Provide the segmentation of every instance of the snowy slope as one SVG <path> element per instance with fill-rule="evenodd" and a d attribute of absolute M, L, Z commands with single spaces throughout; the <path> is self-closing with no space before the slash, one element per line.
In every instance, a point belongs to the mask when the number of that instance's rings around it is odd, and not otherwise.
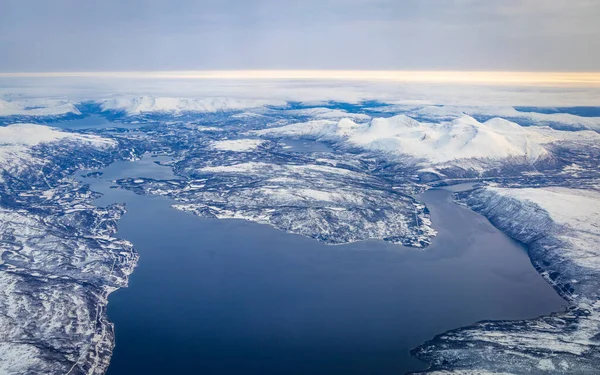
<path fill-rule="evenodd" d="M 588 267 L 600 271 L 600 213 L 600 192 L 556 187 L 546 188 L 530 188 L 512 189 L 489 187 L 490 191 L 500 195 L 532 203 L 538 206 L 548 213 L 553 222 L 563 227 L 564 231 L 571 235 L 562 234 L 558 237 L 570 244 L 567 249 L 569 252 L 568 257 L 577 264 L 583 267 Z M 577 233 L 576 237 L 571 233 Z"/>
<path fill-rule="evenodd" d="M 476 108 L 472 107 L 465 109 L 465 112 L 475 115 L 485 115 L 516 119 L 525 119 L 540 125 L 549 125 L 554 123 L 568 125 L 575 127 L 581 127 L 596 131 L 600 131 L 600 117 L 584 117 L 566 113 L 552 113 L 550 114 L 534 112 L 522 112 L 518 111 L 512 107 L 506 107 Z"/>
<path fill-rule="evenodd" d="M 519 122 L 524 120 L 535 125 L 544 126 L 558 124 L 568 127 L 575 128 L 584 128 L 596 131 L 600 131 L 600 117 L 586 117 L 565 113 L 553 113 L 525 112 L 517 111 L 514 107 L 498 106 L 433 106 L 390 105 L 386 107 L 378 108 L 375 110 L 393 113 L 403 113 L 412 117 L 425 118 L 433 120 L 449 120 L 461 117 L 464 113 L 472 116 L 497 117 L 508 119 Z"/>
<path fill-rule="evenodd" d="M 30 146 L 34 146 L 41 143 L 52 142 L 66 139 L 93 144 L 97 146 L 101 146 L 114 144 L 114 142 L 97 136 L 87 135 L 65 132 L 63 132 L 58 129 L 47 126 L 34 124 L 13 124 L 4 127 L 0 127 L 0 146 L 13 145 Z"/>
<path fill-rule="evenodd" d="M 255 149 L 266 141 L 254 139 L 238 139 L 236 140 L 228 140 L 216 141 L 212 143 L 210 147 L 216 150 L 226 151 L 241 152 L 246 152 L 251 151 Z"/>
<path fill-rule="evenodd" d="M 80 114 L 80 112 L 72 102 L 63 100 L 26 100 L 6 101 L 0 99 L 0 116 L 53 116 L 69 114 Z"/>
<path fill-rule="evenodd" d="M 57 129 L 42 125 L 28 124 L 14 124 L 0 128 L 0 181 L 2 181 L 1 173 L 4 171 L 12 174 L 19 173 L 26 168 L 45 164 L 46 160 L 32 154 L 32 148 L 39 145 L 67 141 L 72 145 L 78 144 L 98 148 L 114 147 L 117 143 L 113 140 L 105 139 L 97 136 L 63 132 Z"/>
<path fill-rule="evenodd" d="M 563 141 L 596 141 L 600 143 L 600 135 L 591 131 L 569 132 L 558 131 L 543 127 L 524 127 L 498 117 L 482 123 L 469 116 L 465 115 L 450 122 L 434 123 L 419 122 L 405 115 L 399 115 L 388 118 L 376 118 L 365 124 L 357 124 L 348 118 L 337 122 L 328 120 L 318 120 L 258 131 L 257 135 L 283 137 L 307 137 L 325 140 L 332 140 L 367 149 L 401 155 L 402 154 L 426 160 L 431 163 L 441 163 L 459 159 L 502 159 L 514 157 L 522 158 L 528 162 L 533 163 L 545 157 L 549 153 L 543 145 Z"/>
<path fill-rule="evenodd" d="M 140 97 L 122 97 L 104 100 L 100 103 L 102 111 L 111 111 L 124 112 L 130 115 L 138 115 L 144 113 L 148 113 L 159 112 L 175 114 L 186 112 L 211 112 L 228 111 L 262 107 L 266 105 L 285 105 L 286 103 L 282 101 L 264 100 L 241 100 L 225 98 L 203 99 L 168 97 L 160 97 L 142 96 Z"/>
<path fill-rule="evenodd" d="M 600 191 L 573 189 L 561 187 L 539 188 L 508 188 L 488 187 L 463 194 L 461 199 L 470 207 L 488 218 L 496 226 L 514 238 L 528 245 L 528 252 L 534 266 L 570 305 L 568 310 L 535 319 L 518 321 L 486 321 L 441 334 L 413 351 L 416 356 L 432 364 L 432 371 L 426 374 L 436 374 L 444 370 L 448 374 L 462 374 L 467 370 L 480 374 L 508 371 L 517 374 L 597 374 L 600 362 L 600 351 L 598 347 L 600 328 Z"/>

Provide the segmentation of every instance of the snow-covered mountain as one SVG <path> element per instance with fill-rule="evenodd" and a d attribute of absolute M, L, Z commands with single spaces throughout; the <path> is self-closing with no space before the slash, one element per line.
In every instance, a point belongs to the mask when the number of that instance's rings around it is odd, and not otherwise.
<path fill-rule="evenodd" d="M 69 114 L 74 114 L 79 115 L 80 113 L 73 102 L 66 100 L 36 99 L 22 100 L 14 100 L 8 101 L 0 99 L 0 116 L 30 116 L 34 117 L 57 116 Z"/>
<path fill-rule="evenodd" d="M 145 113 L 164 113 L 177 114 L 187 112 L 197 112 L 201 113 L 208 112 L 231 111 L 262 107 L 266 105 L 285 105 L 287 102 L 275 100 L 242 100 L 226 98 L 199 99 L 176 97 L 163 97 L 142 96 L 138 97 L 121 97 L 103 100 L 100 104 L 102 111 L 124 112 L 129 115 L 137 115 Z"/>
<path fill-rule="evenodd" d="M 553 130 L 547 127 L 523 127 L 515 123 L 499 118 L 494 118 L 482 123 L 467 115 L 451 121 L 438 123 L 420 122 L 405 115 L 399 115 L 388 118 L 374 118 L 369 123 L 359 124 L 349 119 L 343 119 L 339 121 L 317 120 L 257 131 L 256 134 L 267 137 L 303 137 L 336 142 L 369 150 L 382 152 L 394 155 L 405 155 L 424 160 L 428 164 L 436 164 L 463 159 L 496 159 L 518 158 L 528 163 L 534 163 L 546 157 L 550 153 L 545 145 L 566 141 L 593 141 L 600 142 L 600 135 L 591 131 L 570 132 Z"/>
<path fill-rule="evenodd" d="M 454 119 L 466 114 L 476 117 L 490 118 L 491 117 L 499 117 L 523 124 L 528 124 L 538 126 L 551 126 L 561 128 L 567 128 L 572 130 L 585 129 L 600 131 L 600 117 L 586 117 L 568 113 L 544 113 L 532 111 L 519 111 L 513 107 L 501 106 L 449 106 L 429 105 L 425 106 L 397 105 L 390 105 L 376 108 L 377 111 L 393 113 L 404 113 L 412 117 L 427 119 L 431 121 L 446 121 Z"/>

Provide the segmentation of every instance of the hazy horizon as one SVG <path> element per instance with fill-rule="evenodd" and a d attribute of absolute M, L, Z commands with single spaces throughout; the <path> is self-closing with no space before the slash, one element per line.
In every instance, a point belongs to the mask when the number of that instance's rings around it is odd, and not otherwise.
<path fill-rule="evenodd" d="M 600 86 L 600 72 L 530 72 L 488 71 L 455 71 L 391 70 L 266 70 L 256 70 L 212 70 L 180 71 L 134 71 L 74 72 L 32 72 L 0 73 L 0 78 L 115 78 L 142 79 L 233 80 L 285 80 L 382 81 L 405 83 L 434 83 L 508 85 L 573 86 Z"/>

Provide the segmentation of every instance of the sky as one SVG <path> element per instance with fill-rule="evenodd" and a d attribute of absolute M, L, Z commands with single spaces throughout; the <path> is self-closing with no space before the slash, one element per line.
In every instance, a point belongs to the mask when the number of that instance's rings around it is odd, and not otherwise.
<path fill-rule="evenodd" d="M 600 0 L 239 0 L 0 0 L 0 72 L 133 71 L 170 70 L 291 69 L 415 70 L 552 71 L 600 71 Z"/>

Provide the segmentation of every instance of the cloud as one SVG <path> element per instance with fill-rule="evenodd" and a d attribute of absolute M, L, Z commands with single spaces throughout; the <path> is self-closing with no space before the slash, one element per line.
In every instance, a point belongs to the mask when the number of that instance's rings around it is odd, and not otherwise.
<path fill-rule="evenodd" d="M 498 1 L 476 0 L 315 0 L 292 1 L 272 0 L 115 0 L 93 1 L 58 0 L 4 0 L 0 21 L 0 48 L 3 52 L 0 71 L 216 69 L 454 69 L 509 70 L 597 70 L 600 65 L 600 2 L 593 0 L 510 0 Z"/>

